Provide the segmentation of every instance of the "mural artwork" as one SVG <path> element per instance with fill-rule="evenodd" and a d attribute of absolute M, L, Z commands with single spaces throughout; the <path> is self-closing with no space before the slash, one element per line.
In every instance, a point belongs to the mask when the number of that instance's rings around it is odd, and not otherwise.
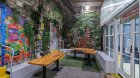
<path fill-rule="evenodd" d="M 17 64 L 22 62 L 30 57 L 30 53 L 28 49 L 29 49 L 28 46 L 28 38 L 26 38 L 23 32 L 24 28 L 23 27 L 24 22 L 23 18 L 19 16 L 19 20 L 18 24 L 16 21 L 15 23 L 12 17 L 12 12 L 10 8 L 6 6 L 5 7 L 6 11 L 7 15 L 6 13 L 6 18 L 4 22 L 5 24 L 5 30 L 6 36 L 5 45 L 9 47 L 13 48 L 15 53 L 13 58 L 14 62 L 14 64 Z M 4 61 L 6 65 L 7 63 L 7 66 L 10 62 L 11 57 L 12 53 L 12 50 L 9 48 L 5 48 L 5 52 L 4 57 L 5 55 Z M 0 51 L 0 65 L 1 63 L 2 51 Z M 0 32 L 0 36 L 3 36 L 1 33 Z M 0 26 L 2 22 L 0 20 Z M 0 12 L 1 15 L 0 16 L 1 18 L 2 13 Z M 1 27 L 0 29 L 2 29 Z M 1 41 L 1 37 L 0 38 Z M 1 42 L 0 43 L 1 45 Z"/>

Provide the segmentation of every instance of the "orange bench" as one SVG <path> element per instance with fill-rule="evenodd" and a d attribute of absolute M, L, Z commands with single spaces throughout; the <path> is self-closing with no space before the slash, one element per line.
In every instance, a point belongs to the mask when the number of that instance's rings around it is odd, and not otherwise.
<path fill-rule="evenodd" d="M 87 57 L 88 61 L 87 59 L 87 65 L 91 65 L 90 59 L 90 55 L 95 55 L 96 54 L 96 50 L 87 48 L 74 48 L 74 57 L 76 57 L 76 51 L 80 51 L 83 52 L 83 53 L 88 55 L 88 59 Z"/>
<path fill-rule="evenodd" d="M 58 71 L 59 69 L 59 59 L 63 57 L 64 55 L 64 53 L 62 52 L 53 52 L 49 54 L 39 58 L 32 60 L 28 62 L 30 64 L 43 66 L 43 78 L 46 78 L 46 66 L 47 66 L 55 62 L 57 63 L 56 69 L 54 70 Z"/>

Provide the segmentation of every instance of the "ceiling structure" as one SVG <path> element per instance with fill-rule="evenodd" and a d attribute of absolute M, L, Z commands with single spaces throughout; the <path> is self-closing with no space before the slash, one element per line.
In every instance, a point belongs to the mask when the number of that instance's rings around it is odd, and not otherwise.
<path fill-rule="evenodd" d="M 100 12 L 101 7 L 103 0 L 70 0 L 75 10 L 78 15 L 81 14 L 95 11 L 99 11 Z"/>

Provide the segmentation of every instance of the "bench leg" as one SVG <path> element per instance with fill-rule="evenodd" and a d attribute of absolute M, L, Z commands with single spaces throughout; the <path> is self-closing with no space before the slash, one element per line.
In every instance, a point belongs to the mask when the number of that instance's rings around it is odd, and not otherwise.
<path fill-rule="evenodd" d="M 46 66 L 43 66 L 43 78 L 46 78 Z"/>
<path fill-rule="evenodd" d="M 74 50 L 74 58 L 78 57 L 76 55 L 76 50 Z"/>
<path fill-rule="evenodd" d="M 56 62 L 56 67 L 52 70 L 55 71 L 59 71 L 59 58 Z"/>

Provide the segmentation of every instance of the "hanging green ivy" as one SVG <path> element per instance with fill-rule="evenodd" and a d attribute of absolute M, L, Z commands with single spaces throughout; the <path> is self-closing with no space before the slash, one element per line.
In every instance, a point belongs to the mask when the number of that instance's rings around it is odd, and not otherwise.
<path fill-rule="evenodd" d="M 48 31 L 43 31 L 42 46 L 44 52 L 45 51 L 47 50 L 47 47 L 50 42 L 50 32 Z"/>
<path fill-rule="evenodd" d="M 38 29 L 40 22 L 40 16 L 38 12 L 37 11 L 33 11 L 30 16 L 30 17 L 34 24 L 33 29 L 33 30 L 36 36 L 38 33 Z"/>
<path fill-rule="evenodd" d="M 12 16 L 14 21 L 17 22 L 18 22 L 19 18 L 19 10 L 18 12 L 16 8 L 13 8 L 12 11 Z"/>
<path fill-rule="evenodd" d="M 27 38 L 28 36 L 29 42 L 29 44 L 32 49 L 34 46 L 34 33 L 32 27 L 33 26 L 29 23 L 25 23 L 24 26 L 24 33 Z"/>
<path fill-rule="evenodd" d="M 63 13 L 63 9 L 62 11 L 60 6 L 57 2 L 53 3 L 55 2 L 51 3 L 53 4 L 51 9 L 50 10 L 45 12 L 45 16 L 50 19 L 58 21 L 60 23 L 62 23 Z"/>

